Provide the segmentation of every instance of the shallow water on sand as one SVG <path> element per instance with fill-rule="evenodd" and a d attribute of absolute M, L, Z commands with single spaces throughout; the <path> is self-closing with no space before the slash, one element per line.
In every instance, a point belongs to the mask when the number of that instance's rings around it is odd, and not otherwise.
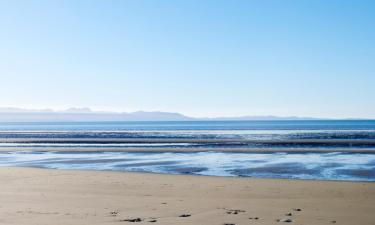
<path fill-rule="evenodd" d="M 127 171 L 160 173 L 175 174 L 185 174 L 219 176 L 232 176 L 277 178 L 332 180 L 369 181 L 375 181 L 375 154 L 331 153 L 241 153 L 208 152 L 188 153 L 140 153 L 118 152 L 93 152 L 89 153 L 81 152 L 69 153 L 57 152 L 2 152 L 0 155 L 0 166 L 11 166 L 34 167 L 62 169 L 77 169 Z"/>

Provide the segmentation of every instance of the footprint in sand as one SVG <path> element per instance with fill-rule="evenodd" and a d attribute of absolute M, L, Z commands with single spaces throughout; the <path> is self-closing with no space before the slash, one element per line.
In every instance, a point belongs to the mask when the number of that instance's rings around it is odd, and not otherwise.
<path fill-rule="evenodd" d="M 142 219 L 140 218 L 132 218 L 134 219 L 129 219 L 119 220 L 122 222 L 142 222 Z"/>
<path fill-rule="evenodd" d="M 110 215 L 114 217 L 118 215 L 119 212 L 117 211 L 112 211 L 111 210 Z"/>
<path fill-rule="evenodd" d="M 227 210 L 227 212 L 225 213 L 230 214 L 236 214 L 245 212 L 247 211 L 243 210 L 236 209 L 234 210 Z"/>
<path fill-rule="evenodd" d="M 289 219 L 280 219 L 282 220 L 278 219 L 275 221 L 279 222 L 283 222 L 288 223 L 292 222 L 292 220 L 288 218 Z"/>

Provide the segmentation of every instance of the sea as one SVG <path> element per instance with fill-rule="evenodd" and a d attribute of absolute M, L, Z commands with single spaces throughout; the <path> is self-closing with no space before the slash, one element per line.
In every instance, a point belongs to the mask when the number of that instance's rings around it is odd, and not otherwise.
<path fill-rule="evenodd" d="M 213 176 L 301 179 L 362 181 L 375 182 L 375 120 L 268 120 L 266 121 L 154 121 L 114 122 L 56 122 L 0 123 L 0 166 L 13 166 L 64 169 L 102 170 Z"/>

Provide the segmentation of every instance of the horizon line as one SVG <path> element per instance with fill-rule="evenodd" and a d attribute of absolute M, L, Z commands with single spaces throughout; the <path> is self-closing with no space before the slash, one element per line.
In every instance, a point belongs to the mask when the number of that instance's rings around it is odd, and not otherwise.
<path fill-rule="evenodd" d="M 351 117 L 340 118 L 328 117 L 300 116 L 291 115 L 289 116 L 281 116 L 269 114 L 267 115 L 251 115 L 229 116 L 190 116 L 183 113 L 163 111 L 149 111 L 139 110 L 130 112 L 122 111 L 94 110 L 88 107 L 72 107 L 60 110 L 48 108 L 38 109 L 11 107 L 0 107 L 0 114 L 14 114 L 12 115 L 31 114 L 37 115 L 44 114 L 54 114 L 77 115 L 75 116 L 84 115 L 91 115 L 104 116 L 110 114 L 121 116 L 136 116 L 140 117 L 143 116 L 148 118 L 142 119 L 131 118 L 130 121 L 175 121 L 198 120 L 202 121 L 219 120 L 223 121 L 224 120 L 230 121 L 237 120 L 237 121 L 242 120 L 244 121 L 249 120 L 259 121 L 266 120 L 375 120 L 375 118 Z M 114 121 L 112 122 L 128 121 L 124 118 L 119 120 L 105 119 L 104 120 L 96 119 L 91 120 L 92 122 L 107 121 L 107 122 Z M 150 117 L 152 114 L 156 114 L 154 116 L 165 117 L 159 119 Z M 73 119 L 69 122 L 76 122 L 80 119 Z M 88 122 L 89 120 L 82 118 L 82 122 Z M 69 120 L 62 119 L 67 122 Z"/>

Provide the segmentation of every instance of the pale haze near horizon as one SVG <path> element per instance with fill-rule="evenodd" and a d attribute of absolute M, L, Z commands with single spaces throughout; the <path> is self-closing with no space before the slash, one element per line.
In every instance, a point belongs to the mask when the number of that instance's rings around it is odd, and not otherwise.
<path fill-rule="evenodd" d="M 375 28 L 375 3 L 371 1 L 0 1 L 0 107 L 41 108 L 63 109 L 73 107 L 89 107 L 95 110 L 122 111 L 130 112 L 139 110 L 177 112 L 190 116 L 203 117 L 257 115 L 293 116 L 333 118 L 375 118 Z"/>

